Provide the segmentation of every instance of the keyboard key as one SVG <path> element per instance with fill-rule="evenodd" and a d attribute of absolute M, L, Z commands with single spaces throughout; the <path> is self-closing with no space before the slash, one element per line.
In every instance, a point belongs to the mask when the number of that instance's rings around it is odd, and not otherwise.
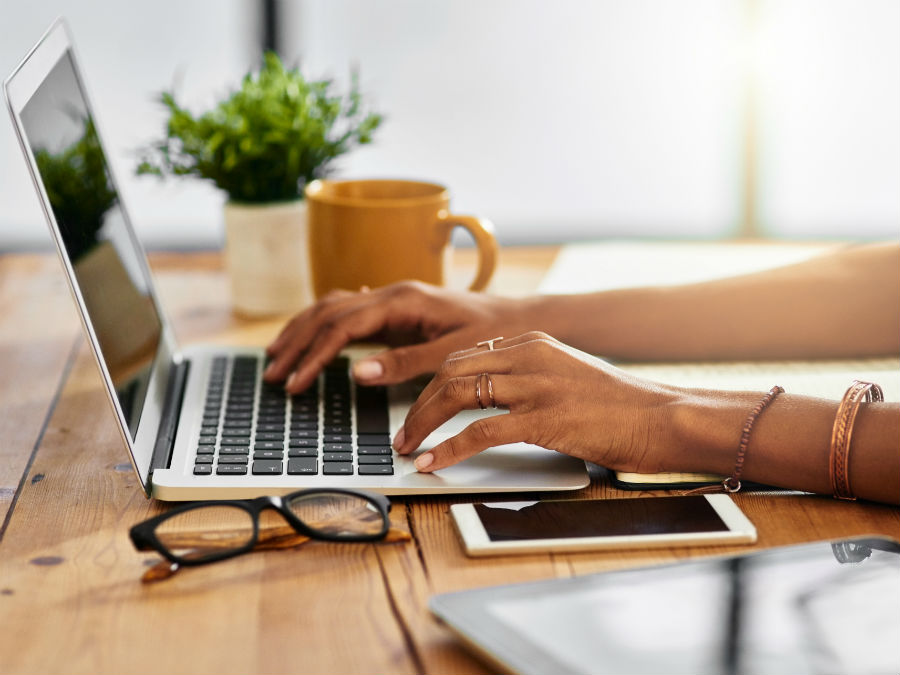
<path fill-rule="evenodd" d="M 358 457 L 358 464 L 363 465 L 371 465 L 392 464 L 393 458 L 389 455 L 363 455 Z"/>
<path fill-rule="evenodd" d="M 216 469 L 216 475 L 245 475 L 247 472 L 247 465 L 225 464 L 219 464 Z"/>
<path fill-rule="evenodd" d="M 329 452 L 325 452 L 323 455 L 323 462 L 352 462 L 352 453 L 348 452 L 344 453 Z"/>
<path fill-rule="evenodd" d="M 249 434 L 252 427 L 252 419 L 241 420 L 225 419 L 222 425 L 223 429 L 237 429 L 242 430 Z"/>
<path fill-rule="evenodd" d="M 215 445 L 217 438 L 215 435 L 204 435 L 199 437 L 198 444 L 203 445 Z"/>
<path fill-rule="evenodd" d="M 258 432 L 256 435 L 256 441 L 278 441 L 283 442 L 284 435 L 281 433 L 266 432 L 260 433 Z"/>
<path fill-rule="evenodd" d="M 352 463 L 346 462 L 323 462 L 323 475 L 353 475 L 353 467 Z"/>
<path fill-rule="evenodd" d="M 273 423 L 267 423 L 263 424 L 257 424 L 257 433 L 278 433 L 283 434 L 285 428 L 284 423 L 279 424 Z"/>
<path fill-rule="evenodd" d="M 318 422 L 315 420 L 310 420 L 308 421 L 297 421 L 291 423 L 291 427 L 292 431 L 309 431 L 318 432 Z"/>
<path fill-rule="evenodd" d="M 223 437 L 220 443 L 221 446 L 248 446 L 250 442 L 250 438 L 248 434 L 247 436 L 240 437 Z"/>
<path fill-rule="evenodd" d="M 254 460 L 271 459 L 275 459 L 279 460 L 283 459 L 284 454 L 283 451 L 269 450 L 260 450 L 254 452 Z"/>
<path fill-rule="evenodd" d="M 357 410 L 357 430 L 359 434 L 378 433 L 389 433 L 389 422 L 387 406 L 387 392 L 385 388 L 380 386 L 372 387 L 359 386 L 357 390 L 356 404 Z"/>
<path fill-rule="evenodd" d="M 313 438 L 303 438 L 301 439 L 291 439 L 289 442 L 289 448 L 318 448 L 318 443 L 317 439 Z"/>
<path fill-rule="evenodd" d="M 391 440 L 389 434 L 386 433 L 382 434 L 357 434 L 357 444 L 361 446 L 365 445 L 369 446 L 374 445 L 391 445 Z"/>
<path fill-rule="evenodd" d="M 257 419 L 258 424 L 284 424 L 284 414 L 277 415 L 265 414 L 260 414 Z"/>
<path fill-rule="evenodd" d="M 297 429 L 292 427 L 290 434 L 290 439 L 301 438 L 318 438 L 318 431 L 315 429 Z"/>
<path fill-rule="evenodd" d="M 293 448 L 289 449 L 288 456 L 293 458 L 294 457 L 318 457 L 318 449 L 314 447 L 310 447 L 308 448 Z"/>
<path fill-rule="evenodd" d="M 209 464 L 196 464 L 193 470 L 193 475 L 211 475 L 212 471 L 212 466 Z"/>
<path fill-rule="evenodd" d="M 197 455 L 211 455 L 215 453 L 215 445 L 200 445 L 197 449 Z"/>
<path fill-rule="evenodd" d="M 327 443 L 323 445 L 323 450 L 326 452 L 352 452 L 352 445 L 348 442 L 346 443 Z"/>
<path fill-rule="evenodd" d="M 279 475 L 283 472 L 282 461 L 278 460 L 270 460 L 267 459 L 263 460 L 253 461 L 252 470 L 253 475 Z"/>
<path fill-rule="evenodd" d="M 206 455 L 198 455 L 195 459 L 195 464 L 213 464 L 213 455 Z"/>
<path fill-rule="evenodd" d="M 358 466 L 358 475 L 393 475 L 393 466 L 389 465 L 370 465 L 362 464 Z"/>
<path fill-rule="evenodd" d="M 318 474 L 318 462 L 316 458 L 308 457 L 297 458 L 289 459 L 288 462 L 287 473 L 291 475 L 310 474 Z"/>
<path fill-rule="evenodd" d="M 284 446 L 284 441 L 258 441 L 254 443 L 254 450 L 283 450 Z"/>
<path fill-rule="evenodd" d="M 360 446 L 357 451 L 360 456 L 369 455 L 391 455 L 391 448 L 387 446 Z"/>
<path fill-rule="evenodd" d="M 223 455 L 218 458 L 218 466 L 229 464 L 242 464 L 246 465 L 248 462 L 248 455 Z"/>
<path fill-rule="evenodd" d="M 245 455 L 245 456 L 249 454 L 249 446 L 222 446 L 219 451 L 220 456 Z"/>
<path fill-rule="evenodd" d="M 351 438 L 349 434 L 331 434 L 323 436 L 323 440 L 325 443 L 336 444 L 348 444 L 351 442 Z"/>
<path fill-rule="evenodd" d="M 228 437 L 240 437 L 249 436 L 249 424 L 247 427 L 231 428 L 229 427 L 223 428 L 222 433 L 223 438 Z"/>

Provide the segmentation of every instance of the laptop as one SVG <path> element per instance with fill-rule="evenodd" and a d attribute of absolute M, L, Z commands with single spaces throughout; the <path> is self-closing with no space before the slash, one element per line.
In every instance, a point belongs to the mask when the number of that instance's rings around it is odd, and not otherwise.
<path fill-rule="evenodd" d="M 295 398 L 260 380 L 266 357 L 262 348 L 203 346 L 180 348 L 156 293 L 146 257 L 135 234 L 106 154 L 67 25 L 58 19 L 3 85 L 15 128 L 124 442 L 146 495 L 165 500 L 243 498 L 313 487 L 346 487 L 375 490 L 387 494 L 416 494 L 570 490 L 584 487 L 590 481 L 583 461 L 531 445 L 518 443 L 492 448 L 459 464 L 428 475 L 416 472 L 411 457 L 400 457 L 390 449 L 390 440 L 401 424 L 416 392 L 414 384 L 385 388 L 357 387 L 348 376 L 351 362 L 377 348 L 352 347 L 326 369 L 310 390 Z M 423 450 L 458 432 L 482 413 L 464 412 L 426 439 Z"/>

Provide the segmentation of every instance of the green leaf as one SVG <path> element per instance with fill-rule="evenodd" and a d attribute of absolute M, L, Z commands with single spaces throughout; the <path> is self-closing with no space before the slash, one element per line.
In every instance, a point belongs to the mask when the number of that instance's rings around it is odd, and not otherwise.
<path fill-rule="evenodd" d="M 211 181 L 234 201 L 249 202 L 283 201 L 300 197 L 305 183 L 327 174 L 330 163 L 357 145 L 370 143 L 376 130 L 383 122 L 383 115 L 366 110 L 359 89 L 358 73 L 352 71 L 349 91 L 341 95 L 330 80 L 307 81 L 298 68 L 286 69 L 276 54 L 266 52 L 259 71 L 247 73 L 241 81 L 240 87 L 207 111 L 196 115 L 179 105 L 173 92 L 162 92 L 159 99 L 169 113 L 164 137 L 143 149 L 136 171 L 140 175 L 190 176 Z"/>

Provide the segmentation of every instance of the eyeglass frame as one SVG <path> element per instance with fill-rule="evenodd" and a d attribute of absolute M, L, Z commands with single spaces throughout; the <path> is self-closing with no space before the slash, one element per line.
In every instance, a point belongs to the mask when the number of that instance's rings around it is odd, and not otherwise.
<path fill-rule="evenodd" d="M 265 509 L 274 509 L 299 533 L 312 539 L 343 542 L 369 542 L 384 539 L 390 528 L 389 514 L 392 504 L 387 497 L 379 493 L 343 488 L 308 488 L 282 495 L 264 496 L 247 500 L 214 500 L 194 502 L 177 507 L 132 526 L 129 531 L 130 538 L 137 551 L 154 550 L 171 562 L 179 566 L 199 566 L 235 557 L 251 551 L 258 544 L 260 515 Z M 156 528 L 162 523 L 171 518 L 193 510 L 217 506 L 237 507 L 250 515 L 253 526 L 253 535 L 246 544 L 231 550 L 215 553 L 200 559 L 185 558 L 175 555 L 156 537 Z M 382 518 L 382 529 L 374 534 L 332 535 L 310 528 L 289 510 L 285 502 L 302 495 L 307 496 L 316 494 L 342 494 L 359 498 L 376 507 Z"/>

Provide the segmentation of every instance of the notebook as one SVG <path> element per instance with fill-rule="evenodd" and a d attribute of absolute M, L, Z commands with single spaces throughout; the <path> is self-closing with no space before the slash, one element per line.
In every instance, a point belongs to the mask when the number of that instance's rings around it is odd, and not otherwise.
<path fill-rule="evenodd" d="M 181 350 L 157 297 L 147 260 L 135 233 L 109 163 L 68 29 L 62 20 L 55 22 L 3 86 L 14 125 L 126 447 L 146 495 L 166 500 L 233 498 L 282 493 L 309 487 L 354 487 L 396 494 L 577 490 L 589 482 L 584 462 L 536 446 L 518 443 L 490 449 L 460 464 L 427 475 L 416 472 L 411 457 L 398 457 L 388 446 L 416 393 L 414 384 L 386 389 L 356 387 L 347 374 L 353 360 L 372 353 L 372 347 L 351 348 L 321 375 L 316 385 L 301 396 L 289 397 L 278 387 L 265 386 L 260 378 L 265 362 L 263 348 L 193 346 Z M 465 412 L 441 427 L 424 442 L 422 451 L 458 432 L 482 413 Z"/>

